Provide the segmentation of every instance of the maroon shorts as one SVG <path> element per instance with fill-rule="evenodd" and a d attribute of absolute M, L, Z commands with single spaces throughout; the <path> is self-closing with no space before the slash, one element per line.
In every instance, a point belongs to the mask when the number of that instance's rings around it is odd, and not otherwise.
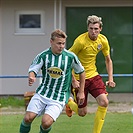
<path fill-rule="evenodd" d="M 85 91 L 84 89 L 85 93 L 85 100 L 83 104 L 78 106 L 80 107 L 78 108 L 82 108 L 86 106 L 87 104 L 88 93 L 89 93 L 95 98 L 101 94 L 105 93 L 106 94 L 107 94 L 106 89 L 106 87 L 103 81 L 101 76 L 99 75 L 96 76 L 92 78 L 88 79 L 85 80 Z M 77 94 L 78 93 L 78 89 L 75 89 L 75 93 Z M 77 98 L 76 100 L 78 100 Z M 73 92 L 72 93 L 73 95 Z"/>

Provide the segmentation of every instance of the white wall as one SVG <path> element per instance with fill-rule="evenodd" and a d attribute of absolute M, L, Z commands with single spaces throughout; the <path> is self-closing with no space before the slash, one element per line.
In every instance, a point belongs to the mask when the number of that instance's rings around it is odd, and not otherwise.
<path fill-rule="evenodd" d="M 2 23 L 0 21 L 0 76 L 2 73 Z M 2 94 L 2 82 L 0 78 L 0 94 Z M 1 3 L 0 6 L 0 20 L 2 20 L 1 15 L 2 14 L 1 11 Z"/>
<path fill-rule="evenodd" d="M 3 0 L 2 3 L 2 12 L 1 10 L 2 15 L 1 19 L 2 29 L 1 37 L 2 39 L 1 43 L 2 51 L 2 59 L 1 64 L 2 70 L 0 75 L 27 75 L 29 64 L 30 66 L 31 62 L 36 55 L 41 52 L 45 49 L 49 47 L 50 45 L 49 41 L 51 32 L 56 28 L 56 25 L 58 28 L 58 18 L 53 15 L 58 15 L 58 10 L 56 11 L 54 8 L 54 4 L 55 4 L 54 0 L 45 1 L 43 0 L 24 0 L 20 1 L 16 0 L 8 1 L 10 0 Z M 45 14 L 45 20 L 44 24 L 45 28 L 45 34 L 40 35 L 31 35 L 15 34 L 15 12 L 21 10 L 25 11 L 38 10 L 44 10 Z M 26 91 L 33 90 L 38 86 L 39 82 L 39 80 L 37 80 L 36 84 L 32 87 L 28 87 L 28 83 L 27 78 L 18 78 L 20 79 L 15 78 L 11 79 L 12 78 L 3 78 L 5 79 L 0 79 L 2 82 L 2 86 L 0 87 L 2 90 L 1 94 L 22 94 Z"/>

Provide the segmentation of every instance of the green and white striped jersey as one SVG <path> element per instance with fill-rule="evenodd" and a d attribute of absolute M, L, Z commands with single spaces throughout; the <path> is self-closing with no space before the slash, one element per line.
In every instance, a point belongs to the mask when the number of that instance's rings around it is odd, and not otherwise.
<path fill-rule="evenodd" d="M 38 88 L 36 89 L 36 93 L 38 93 L 45 97 L 62 102 L 66 101 L 66 94 L 69 90 L 71 86 L 72 78 L 72 69 L 74 69 L 75 73 L 79 74 L 83 72 L 84 70 L 84 69 L 79 60 L 77 56 L 73 53 L 65 49 L 63 50 L 61 54 L 57 55 L 53 54 L 51 50 L 51 48 L 49 48 L 44 51 L 36 56 L 33 61 L 30 67 L 29 68 L 29 72 L 33 71 L 36 75 L 37 75 L 40 70 L 42 70 L 42 82 Z"/>

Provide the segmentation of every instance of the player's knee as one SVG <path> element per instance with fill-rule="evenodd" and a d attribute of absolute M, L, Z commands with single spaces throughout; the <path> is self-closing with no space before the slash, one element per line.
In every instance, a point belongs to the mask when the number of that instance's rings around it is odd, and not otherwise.
<path fill-rule="evenodd" d="M 83 117 L 87 114 L 87 110 L 82 110 L 80 111 L 79 109 L 78 115 L 82 117 Z"/>
<path fill-rule="evenodd" d="M 25 117 L 24 119 L 25 123 L 30 123 L 34 120 L 33 119 L 29 117 Z"/>
<path fill-rule="evenodd" d="M 44 117 L 42 119 L 42 127 L 45 129 L 49 128 L 53 123 L 55 121 L 48 115 L 44 115 Z"/>
<path fill-rule="evenodd" d="M 34 121 L 34 116 L 33 116 L 29 113 L 25 115 L 24 119 L 25 123 L 32 123 L 33 119 Z"/>
<path fill-rule="evenodd" d="M 101 103 L 99 105 L 103 107 L 107 107 L 109 103 L 109 101 L 107 100 L 103 100 L 99 102 Z"/>
<path fill-rule="evenodd" d="M 82 117 L 83 117 L 87 114 L 83 112 L 84 113 L 79 113 L 78 115 Z"/>
<path fill-rule="evenodd" d="M 52 124 L 51 122 L 47 121 L 42 121 L 42 125 L 43 129 L 45 129 L 49 128 Z"/>

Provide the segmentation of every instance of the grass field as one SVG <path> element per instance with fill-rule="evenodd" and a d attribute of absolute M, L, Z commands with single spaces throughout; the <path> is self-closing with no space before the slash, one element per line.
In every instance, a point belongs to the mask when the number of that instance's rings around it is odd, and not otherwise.
<path fill-rule="evenodd" d="M 50 133 L 92 133 L 93 122 L 94 118 L 94 113 L 90 114 L 88 114 L 84 117 L 79 117 L 78 115 L 74 115 L 70 118 L 65 115 L 66 114 L 61 114 L 59 118 L 57 120 L 53 125 L 52 129 Z M 133 117 L 131 113 L 107 113 L 107 114 L 103 129 L 102 128 L 102 133 L 133 133 Z M 0 122 L 0 133 L 19 133 L 19 127 L 20 123 L 23 118 L 23 114 L 15 115 L 1 115 Z M 32 128 L 30 133 L 38 133 L 39 131 L 39 126 L 41 121 L 41 117 L 37 117 L 32 124 Z"/>
<path fill-rule="evenodd" d="M 54 124 L 53 123 L 52 129 L 50 133 L 92 133 L 93 124 L 94 120 L 94 113 L 90 113 L 83 117 L 79 117 L 78 115 L 74 115 L 70 118 L 65 115 L 67 114 L 61 114 L 60 116 Z M 130 112 L 124 113 L 126 112 L 120 113 L 114 113 L 108 112 L 106 116 L 105 122 L 101 133 L 133 133 L 133 116 Z M 17 114 L 4 114 L 0 115 L 0 133 L 19 133 L 19 127 L 24 115 L 19 113 Z M 0 108 L 5 107 L 12 106 L 10 107 L 15 108 L 16 113 L 17 112 L 17 108 L 20 107 L 24 107 L 24 101 L 25 100 L 12 97 L 8 97 L 4 98 L 0 98 L 0 104 L 1 104 Z M 38 133 L 41 120 L 41 117 L 37 118 L 33 121 L 31 131 L 30 133 Z"/>

